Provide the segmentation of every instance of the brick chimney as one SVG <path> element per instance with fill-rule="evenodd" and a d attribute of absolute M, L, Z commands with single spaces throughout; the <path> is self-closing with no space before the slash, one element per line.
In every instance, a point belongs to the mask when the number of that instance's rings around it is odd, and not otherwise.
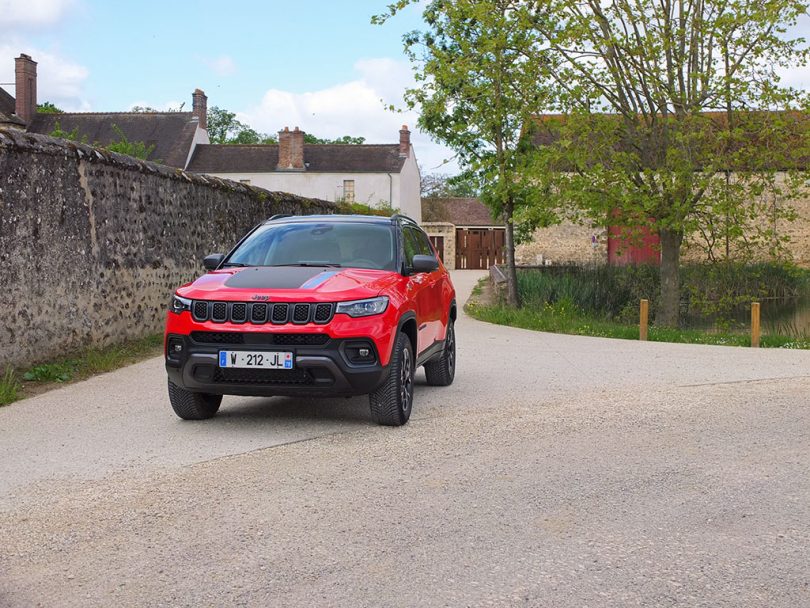
<path fill-rule="evenodd" d="M 199 127 L 207 130 L 207 97 L 201 89 L 197 88 L 192 94 L 193 102 L 193 116 L 197 117 L 199 122 Z"/>
<path fill-rule="evenodd" d="M 19 57 L 15 59 L 16 107 L 15 112 L 17 116 L 27 124 L 30 124 L 36 113 L 37 105 L 37 63 L 28 55 L 22 53 Z"/>
<path fill-rule="evenodd" d="M 295 127 L 292 132 L 286 127 L 278 133 L 279 149 L 279 158 L 277 168 L 278 170 L 297 171 L 302 171 L 305 169 L 304 160 L 304 132 Z"/>
<path fill-rule="evenodd" d="M 403 125 L 401 130 L 399 131 L 400 135 L 399 146 L 399 155 L 402 157 L 408 157 L 410 154 L 410 132 L 407 125 Z"/>

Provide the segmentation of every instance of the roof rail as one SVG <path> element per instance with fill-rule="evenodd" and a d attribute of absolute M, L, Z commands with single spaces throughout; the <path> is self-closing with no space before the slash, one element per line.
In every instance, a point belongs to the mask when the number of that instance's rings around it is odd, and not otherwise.
<path fill-rule="evenodd" d="M 393 221 L 398 220 L 404 220 L 408 222 L 410 222 L 416 225 L 418 225 L 418 223 L 407 215 L 397 213 L 392 215 L 391 218 Z"/>
<path fill-rule="evenodd" d="M 293 214 L 287 213 L 285 214 L 276 214 L 270 217 L 267 221 L 272 221 L 289 217 L 293 217 L 295 215 Z"/>

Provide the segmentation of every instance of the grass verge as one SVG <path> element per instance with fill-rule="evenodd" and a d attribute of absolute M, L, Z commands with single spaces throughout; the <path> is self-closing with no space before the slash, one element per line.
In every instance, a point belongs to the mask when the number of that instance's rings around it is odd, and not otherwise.
<path fill-rule="evenodd" d="M 41 393 L 64 384 L 82 380 L 94 375 L 111 371 L 161 353 L 163 334 L 154 334 L 143 338 L 108 347 L 87 349 L 67 358 L 39 364 L 28 369 L 18 370 L 7 368 L 0 377 L 0 406 Z"/>
<path fill-rule="evenodd" d="M 488 278 L 483 278 L 464 308 L 467 314 L 481 321 L 539 331 L 576 335 L 639 340 L 639 326 L 605 320 L 585 313 L 565 299 L 552 304 L 528 304 L 519 309 L 507 307 L 491 296 L 485 297 L 491 290 Z M 750 346 L 750 335 L 743 333 L 713 333 L 692 329 L 674 329 L 651 326 L 648 335 L 649 341 L 736 346 Z M 800 349 L 810 349 L 810 341 L 779 335 L 762 335 L 760 343 L 762 347 Z"/>

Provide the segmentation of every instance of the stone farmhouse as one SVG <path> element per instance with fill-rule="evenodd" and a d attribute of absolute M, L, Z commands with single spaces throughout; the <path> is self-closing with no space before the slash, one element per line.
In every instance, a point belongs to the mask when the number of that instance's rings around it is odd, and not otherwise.
<path fill-rule="evenodd" d="M 330 201 L 361 202 L 373 207 L 392 207 L 421 222 L 420 189 L 420 174 L 407 125 L 399 131 L 399 142 L 390 144 L 304 144 L 304 131 L 286 128 L 279 133 L 279 145 L 224 145 L 210 144 L 207 128 L 207 97 L 200 88 L 193 92 L 192 112 L 134 112 L 46 113 L 37 111 L 37 63 L 29 55 L 21 54 L 15 61 L 15 97 L 0 87 L 0 125 L 45 135 L 51 135 L 57 128 L 64 132 L 74 132 L 87 143 L 105 146 L 120 140 L 122 134 L 131 142 L 142 142 L 152 149 L 147 160 L 195 173 L 212 175 L 277 191 Z"/>

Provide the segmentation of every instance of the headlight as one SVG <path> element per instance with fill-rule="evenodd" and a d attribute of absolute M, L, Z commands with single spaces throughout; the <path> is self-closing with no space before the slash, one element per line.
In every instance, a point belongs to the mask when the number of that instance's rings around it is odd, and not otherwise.
<path fill-rule="evenodd" d="M 191 300 L 174 295 L 172 298 L 170 306 L 170 311 L 176 314 L 179 314 L 185 311 L 190 311 L 192 302 Z"/>
<path fill-rule="evenodd" d="M 383 313 L 387 309 L 388 297 L 382 296 L 374 298 L 354 301 L 340 302 L 337 304 L 336 313 L 341 313 L 346 314 L 352 317 L 364 317 Z"/>

